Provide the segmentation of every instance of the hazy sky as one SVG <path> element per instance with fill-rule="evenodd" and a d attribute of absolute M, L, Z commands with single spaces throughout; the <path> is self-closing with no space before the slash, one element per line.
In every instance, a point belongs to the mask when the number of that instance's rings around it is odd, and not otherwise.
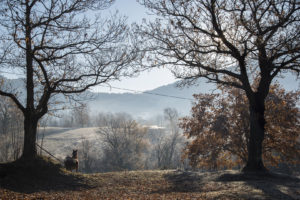
<path fill-rule="evenodd" d="M 132 90 L 142 91 L 149 90 L 156 88 L 160 86 L 172 83 L 176 81 L 176 80 L 169 70 L 165 69 L 156 69 L 149 72 L 145 72 L 141 73 L 138 77 L 132 78 L 124 78 L 120 81 L 110 82 L 109 84 L 113 87 L 124 88 Z M 114 13 L 117 9 L 120 15 L 128 16 L 128 23 L 130 24 L 135 22 L 142 23 L 143 18 L 149 19 L 155 17 L 147 15 L 147 10 L 142 6 L 135 1 L 137 0 L 116 0 L 114 4 L 109 9 L 104 11 L 103 16 L 107 15 L 110 13 Z M 122 93 L 127 91 L 125 91 L 106 87 L 109 85 L 102 86 L 98 86 L 91 89 L 96 92 L 105 92 Z M 19 75 L 3 74 L 10 78 L 18 78 Z M 299 81 L 298 83 L 299 87 L 300 85 Z"/>
<path fill-rule="evenodd" d="M 134 90 L 142 91 L 149 90 L 156 88 L 160 86 L 168 84 L 176 81 L 170 71 L 166 69 L 156 69 L 149 72 L 145 72 L 141 73 L 138 77 L 134 78 L 124 79 L 119 82 L 111 82 L 110 85 L 115 87 L 126 88 Z M 150 18 L 145 8 L 136 2 L 136 0 L 116 0 L 115 4 L 108 11 L 114 13 L 117 9 L 120 14 L 128 17 L 128 23 L 130 24 L 134 22 L 141 23 L 143 18 Z M 124 91 L 113 89 L 110 90 L 109 88 L 98 86 L 93 89 L 93 91 L 100 92 L 124 92 Z"/>
<path fill-rule="evenodd" d="M 176 81 L 170 71 L 166 69 L 156 69 L 148 72 L 144 72 L 134 78 L 121 79 L 121 81 L 116 81 L 108 83 L 113 87 L 126 88 L 132 90 L 142 91 L 149 90 L 156 88 L 160 86 L 172 83 Z M 147 13 L 146 9 L 142 6 L 135 1 L 137 0 L 116 0 L 114 4 L 108 9 L 104 11 L 100 14 L 104 17 L 116 12 L 118 10 L 119 14 L 128 17 L 128 24 L 135 23 L 133 22 L 141 23 L 144 18 L 148 19 L 151 18 Z M 119 90 L 106 87 L 109 85 L 104 85 L 105 87 L 98 86 L 93 88 L 92 87 L 92 91 L 99 92 L 104 92 L 123 93 L 128 91 Z M 23 75 L 21 74 L 4 73 L 0 71 L 0 74 L 12 79 L 18 78 Z"/>

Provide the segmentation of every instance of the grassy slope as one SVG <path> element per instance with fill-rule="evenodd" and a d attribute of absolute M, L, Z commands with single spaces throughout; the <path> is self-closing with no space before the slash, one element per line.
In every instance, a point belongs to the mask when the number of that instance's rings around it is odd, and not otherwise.
<path fill-rule="evenodd" d="M 45 137 L 43 141 L 43 148 L 50 152 L 57 157 L 61 159 L 66 158 L 64 157 L 71 154 L 73 149 L 79 149 L 83 146 L 82 145 L 83 138 L 90 141 L 93 145 L 93 149 L 99 151 L 98 147 L 99 147 L 100 143 L 98 135 L 96 132 L 98 128 L 97 127 L 81 128 L 70 128 L 48 127 L 39 129 L 39 138 L 38 143 L 41 144 L 41 140 L 43 136 L 45 133 Z M 49 156 L 44 151 L 43 154 Z"/>
<path fill-rule="evenodd" d="M 248 175 L 242 174 L 236 171 L 224 171 L 205 173 L 174 171 L 140 171 L 104 173 L 85 175 L 77 173 L 70 173 L 60 168 L 58 164 L 53 163 L 44 158 L 41 158 L 33 163 L 25 164 L 21 162 L 17 162 L 8 164 L 0 164 L 0 199 L 104 199 L 300 199 L 300 179 L 283 175 L 274 174 L 264 175 Z"/>

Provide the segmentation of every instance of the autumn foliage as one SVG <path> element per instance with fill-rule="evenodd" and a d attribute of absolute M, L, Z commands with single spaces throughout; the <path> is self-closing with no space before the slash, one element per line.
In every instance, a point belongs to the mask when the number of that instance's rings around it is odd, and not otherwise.
<path fill-rule="evenodd" d="M 191 112 L 191 116 L 181 119 L 180 127 L 184 130 L 185 136 L 189 139 L 183 155 L 189 158 L 192 166 L 208 169 L 212 169 L 229 168 L 243 165 L 247 162 L 249 134 L 250 131 L 248 102 L 246 97 L 242 90 L 223 87 L 221 87 L 222 94 L 200 94 L 194 95 L 195 101 Z M 299 108 L 297 107 L 300 92 L 287 92 L 277 84 L 271 86 L 270 91 L 265 103 L 266 108 L 265 117 L 266 121 L 265 130 L 265 138 L 263 144 L 263 159 L 266 166 L 278 166 L 279 163 L 291 164 L 295 164 L 299 163 L 300 149 L 299 141 L 300 137 L 300 129 Z"/>

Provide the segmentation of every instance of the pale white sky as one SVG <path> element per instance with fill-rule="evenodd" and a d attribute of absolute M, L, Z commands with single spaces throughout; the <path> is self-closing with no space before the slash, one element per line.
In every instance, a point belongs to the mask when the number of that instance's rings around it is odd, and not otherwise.
<path fill-rule="evenodd" d="M 124 88 L 141 91 L 150 90 L 158 87 L 164 85 L 172 83 L 176 81 L 174 77 L 168 69 L 155 69 L 148 72 L 141 73 L 138 77 L 134 78 L 123 79 L 120 81 L 111 82 L 110 85 L 115 87 Z M 114 13 L 117 9 L 119 12 L 119 14 L 124 15 L 128 17 L 128 23 L 130 24 L 135 22 L 142 23 L 142 18 L 150 18 L 154 16 L 148 16 L 146 9 L 142 6 L 135 1 L 137 0 L 116 0 L 115 4 L 108 11 Z M 122 93 L 127 91 L 125 91 L 104 87 L 99 86 L 94 88 L 93 87 L 93 91 L 98 92 L 110 92 L 117 93 L 121 92 Z"/>

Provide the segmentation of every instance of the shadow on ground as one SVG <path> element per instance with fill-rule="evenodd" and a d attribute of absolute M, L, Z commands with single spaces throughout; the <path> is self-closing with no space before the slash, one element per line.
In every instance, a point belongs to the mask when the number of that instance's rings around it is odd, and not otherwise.
<path fill-rule="evenodd" d="M 287 200 L 292 199 L 298 199 L 300 195 L 300 179 L 298 178 L 283 174 L 277 174 L 269 172 L 270 173 L 236 173 L 238 174 L 227 173 L 223 174 L 215 180 L 223 183 L 234 182 L 244 182 L 248 185 L 256 189 L 261 190 L 268 199 L 283 199 Z"/>
<path fill-rule="evenodd" d="M 152 191 L 155 193 L 162 193 L 181 192 L 185 193 L 194 192 L 201 192 L 201 186 L 202 178 L 201 174 L 200 174 L 193 172 L 178 171 L 174 171 L 166 174 L 162 177 L 169 183 L 170 183 L 169 187 L 163 188 L 162 188 L 158 191 Z"/>
<path fill-rule="evenodd" d="M 47 158 L 40 157 L 30 163 L 26 163 L 23 161 L 17 161 L 10 163 L 0 164 L 0 187 L 6 189 L 16 192 L 25 193 L 33 193 L 43 191 L 57 191 L 76 190 L 92 188 L 94 187 L 91 181 L 82 175 L 67 172 L 63 169 L 59 163 L 56 163 L 51 160 Z"/>
<path fill-rule="evenodd" d="M 300 199 L 300 179 L 290 176 L 282 174 L 267 173 L 261 174 L 249 173 L 245 174 L 238 171 L 229 171 L 206 172 L 206 173 L 193 172 L 175 171 L 165 174 L 163 177 L 169 185 L 152 192 L 161 194 L 170 193 L 176 193 L 180 192 L 185 193 L 200 193 L 204 195 L 209 199 L 282 199 Z"/>

